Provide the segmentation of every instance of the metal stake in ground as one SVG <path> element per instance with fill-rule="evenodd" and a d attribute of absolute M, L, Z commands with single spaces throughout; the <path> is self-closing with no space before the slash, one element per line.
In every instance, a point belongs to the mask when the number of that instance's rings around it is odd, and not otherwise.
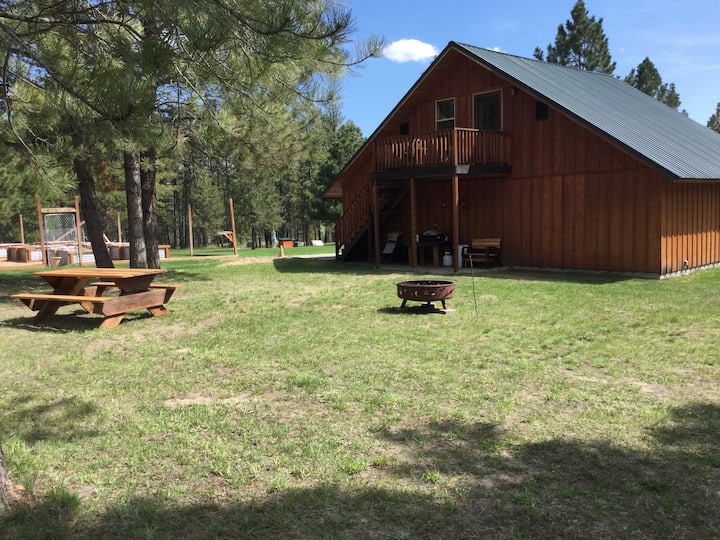
<path fill-rule="evenodd" d="M 471 271 L 471 278 L 473 294 L 474 306 L 476 320 L 478 317 L 477 304 L 475 291 L 474 276 L 474 268 L 473 263 L 472 254 L 470 254 L 469 259 Z"/>

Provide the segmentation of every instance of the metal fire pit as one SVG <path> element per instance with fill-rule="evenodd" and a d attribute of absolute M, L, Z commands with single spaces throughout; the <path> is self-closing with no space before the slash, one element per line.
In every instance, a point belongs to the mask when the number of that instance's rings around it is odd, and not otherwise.
<path fill-rule="evenodd" d="M 433 280 L 409 280 L 397 283 L 397 296 L 403 300 L 400 309 L 405 308 L 408 300 L 425 302 L 424 307 L 435 309 L 433 302 L 440 301 L 442 305 L 442 309 L 446 310 L 446 300 L 453 297 L 455 284 L 453 281 Z"/>

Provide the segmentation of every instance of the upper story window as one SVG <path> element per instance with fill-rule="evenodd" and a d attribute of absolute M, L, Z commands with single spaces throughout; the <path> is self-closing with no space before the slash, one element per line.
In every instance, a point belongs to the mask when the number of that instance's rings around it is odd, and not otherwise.
<path fill-rule="evenodd" d="M 502 130 L 502 105 L 500 92 L 494 92 L 490 93 L 476 94 L 473 99 L 474 113 L 474 128 L 487 131 L 498 131 Z"/>
<path fill-rule="evenodd" d="M 452 98 L 445 99 L 436 101 L 436 130 L 451 129 L 455 128 L 455 99 Z"/>

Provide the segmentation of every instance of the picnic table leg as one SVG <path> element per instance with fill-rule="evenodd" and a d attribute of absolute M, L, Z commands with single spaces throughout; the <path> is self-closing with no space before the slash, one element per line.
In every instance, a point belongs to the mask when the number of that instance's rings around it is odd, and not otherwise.
<path fill-rule="evenodd" d="M 55 316 L 60 306 L 68 304 L 65 302 L 60 302 L 45 300 L 35 317 L 34 321 L 37 325 L 48 321 Z M 94 305 L 90 302 L 81 302 L 77 304 L 87 313 L 94 313 Z"/>
<path fill-rule="evenodd" d="M 93 297 L 102 296 L 102 290 L 97 290 L 100 288 L 92 287 L 85 287 L 83 291 L 83 296 Z M 88 313 L 94 313 L 94 304 L 91 302 L 81 302 L 79 305 Z"/>
<path fill-rule="evenodd" d="M 47 282 L 52 285 L 54 294 L 78 295 L 82 295 L 83 285 L 87 279 L 77 279 L 69 277 L 46 279 Z M 54 317 L 60 307 L 65 304 L 63 302 L 45 301 L 41 306 L 34 319 L 34 323 L 44 323 Z"/>
<path fill-rule="evenodd" d="M 84 288 L 84 294 L 90 296 L 102 296 L 105 291 L 111 287 L 107 285 L 91 285 Z"/>
<path fill-rule="evenodd" d="M 152 315 L 157 317 L 158 316 L 163 315 L 169 313 L 169 310 L 163 305 L 159 305 L 161 306 L 156 306 L 147 308 L 147 309 Z"/>
<path fill-rule="evenodd" d="M 39 324 L 46 322 L 52 318 L 56 313 L 60 307 L 61 303 L 50 301 L 45 301 L 42 305 L 35 317 L 34 322 Z"/>
<path fill-rule="evenodd" d="M 118 326 L 121 322 L 124 316 L 124 313 L 114 315 L 106 316 L 102 322 L 99 327 L 102 328 L 114 328 Z"/>

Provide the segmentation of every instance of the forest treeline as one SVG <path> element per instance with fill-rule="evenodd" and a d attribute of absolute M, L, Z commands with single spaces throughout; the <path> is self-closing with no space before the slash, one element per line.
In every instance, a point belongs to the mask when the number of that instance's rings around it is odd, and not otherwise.
<path fill-rule="evenodd" d="M 0 1 L 0 37 L 2 45 L 0 151 L 4 166 L 0 174 L 0 241 L 19 240 L 19 214 L 24 215 L 26 242 L 39 238 L 34 196 L 39 193 L 44 207 L 71 206 L 74 195 L 79 194 L 82 214 L 98 265 L 112 265 L 104 249 L 103 234 L 114 240 L 118 213 L 126 240 L 131 242 L 131 265 L 158 266 L 157 243 L 188 246 L 188 206 L 192 206 L 193 238 L 196 247 L 214 242 L 218 231 L 230 229 L 228 201 L 232 198 L 239 242 L 263 246 L 272 233 L 308 241 L 322 236 L 338 217 L 339 207 L 318 197 L 323 189 L 364 140 L 360 129 L 339 115 L 336 83 L 350 68 L 382 50 L 381 40 L 371 37 L 364 43 L 350 43 L 351 12 L 337 3 L 324 0 L 235 0 L 73 1 Z"/>

